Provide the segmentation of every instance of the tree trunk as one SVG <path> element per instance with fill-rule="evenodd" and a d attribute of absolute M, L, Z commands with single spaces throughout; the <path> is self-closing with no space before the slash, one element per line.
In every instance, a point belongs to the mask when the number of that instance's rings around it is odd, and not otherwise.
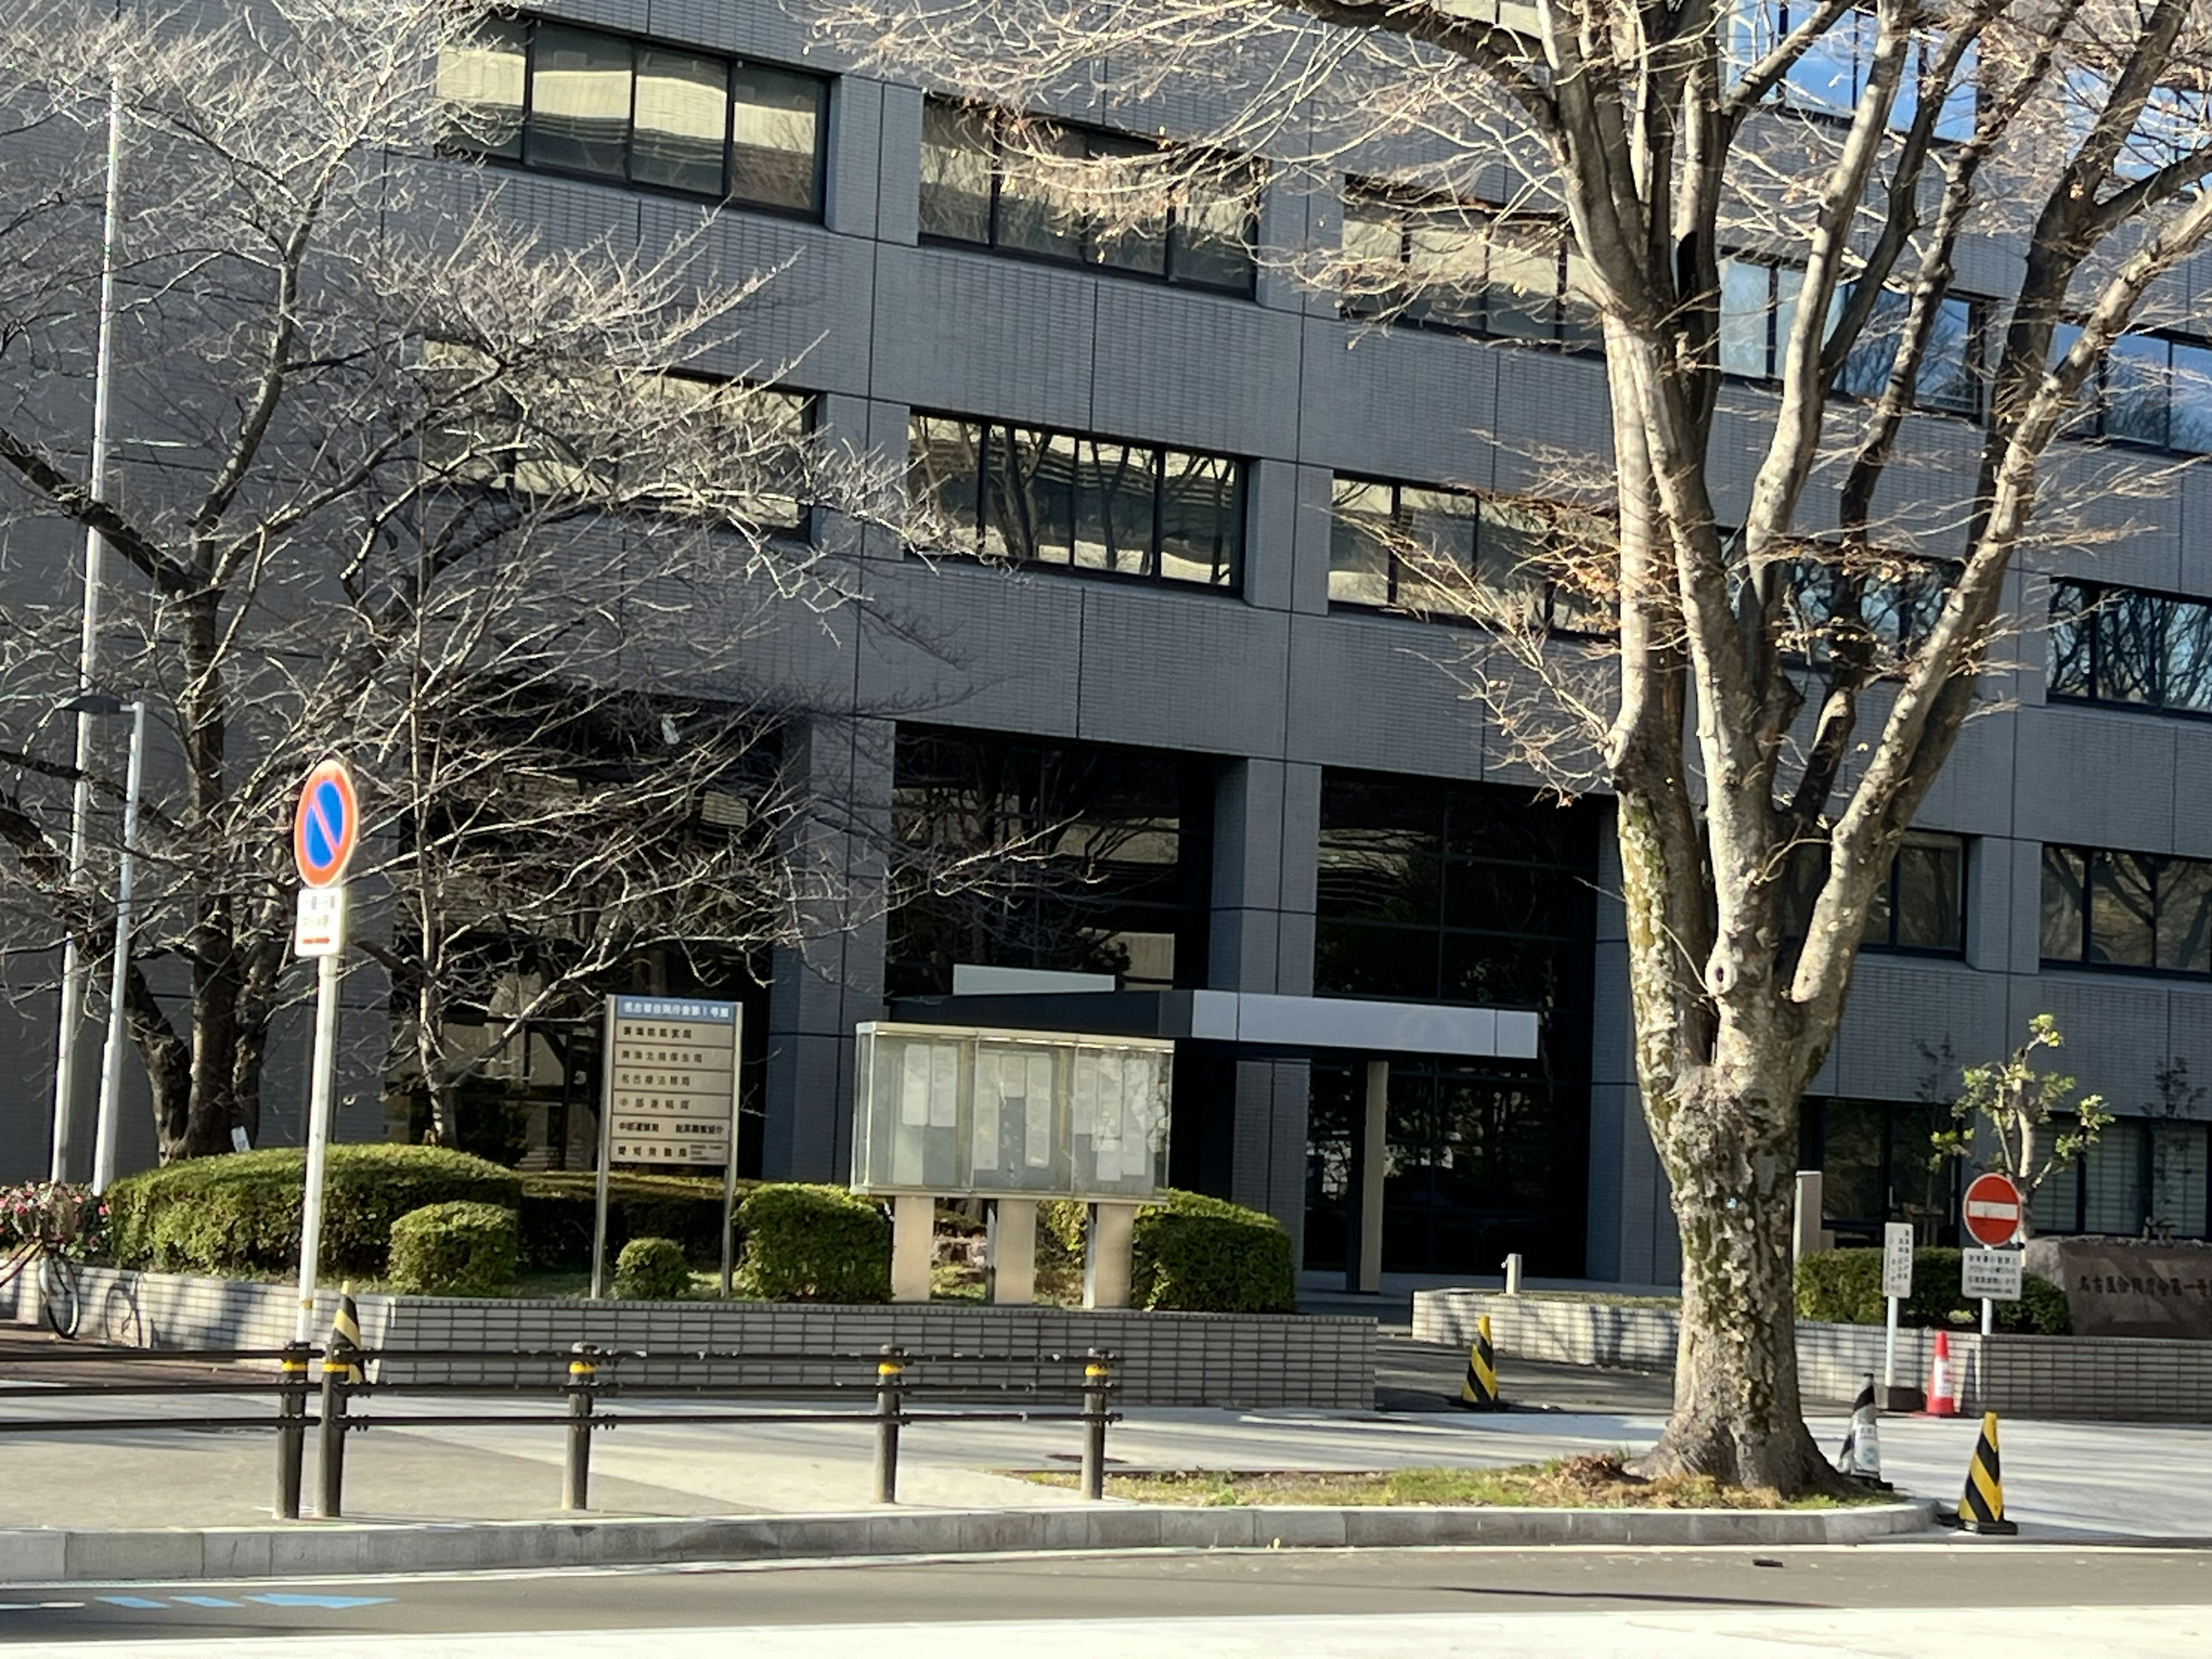
<path fill-rule="evenodd" d="M 1795 1342 L 1792 1234 L 1798 1115 L 1796 1090 L 1710 1071 L 1675 1096 L 1659 1150 L 1670 1178 L 1681 1241 L 1682 1316 L 1672 1418 L 1659 1443 L 1638 1464 L 1640 1473 L 1698 1473 L 1729 1484 L 1794 1492 L 1829 1484 L 1832 1474 L 1802 1422 Z"/>

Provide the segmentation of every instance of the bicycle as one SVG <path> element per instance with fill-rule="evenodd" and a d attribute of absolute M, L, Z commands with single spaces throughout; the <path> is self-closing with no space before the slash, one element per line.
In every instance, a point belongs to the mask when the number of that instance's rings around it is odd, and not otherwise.
<path fill-rule="evenodd" d="M 72 1252 L 86 1232 L 79 1203 L 61 1192 L 50 1212 L 37 1216 L 38 1225 L 0 1264 L 0 1289 L 4 1289 L 35 1267 L 34 1283 L 42 1323 L 64 1340 L 76 1338 L 83 1318 L 80 1273 Z"/>

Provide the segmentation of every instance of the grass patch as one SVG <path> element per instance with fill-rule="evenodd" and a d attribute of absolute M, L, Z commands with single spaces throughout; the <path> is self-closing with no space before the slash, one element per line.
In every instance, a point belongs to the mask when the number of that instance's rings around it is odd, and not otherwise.
<path fill-rule="evenodd" d="M 1627 1472 L 1619 1454 L 1584 1454 L 1541 1463 L 1498 1469 L 1417 1468 L 1377 1472 L 1222 1473 L 1203 1471 L 1108 1474 L 1106 1495 L 1142 1503 L 1198 1507 L 1304 1505 L 1709 1510 L 1828 1510 L 1893 1500 L 1887 1494 L 1813 1495 L 1786 1500 L 1772 1489 L 1726 1486 L 1704 1476 L 1667 1476 L 1649 1481 Z M 1019 1472 L 1020 1477 L 1046 1486 L 1074 1487 L 1079 1479 L 1073 1473 Z"/>

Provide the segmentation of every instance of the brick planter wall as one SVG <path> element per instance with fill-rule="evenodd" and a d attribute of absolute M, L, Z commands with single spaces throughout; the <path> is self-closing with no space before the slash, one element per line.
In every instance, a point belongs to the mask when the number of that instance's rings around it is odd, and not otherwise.
<path fill-rule="evenodd" d="M 1372 1408 L 1376 1323 L 1371 1317 L 1203 1314 L 943 1304 L 886 1306 L 434 1298 L 363 1294 L 356 1298 L 365 1345 L 398 1349 L 564 1349 L 578 1340 L 614 1348 L 790 1353 L 858 1352 L 893 1343 L 916 1353 L 988 1355 L 1023 1358 L 1097 1348 L 1116 1355 L 1121 1404 L 1152 1406 L 1293 1406 L 1361 1410 Z M 282 1346 L 291 1335 L 295 1294 L 289 1285 L 95 1268 L 83 1269 L 84 1337 L 166 1347 Z M 392 1381 L 484 1380 L 517 1375 L 514 1366 L 424 1362 L 385 1372 Z M 799 1382 L 828 1380 L 817 1368 L 767 1364 L 746 1380 Z M 314 1329 L 327 1333 L 336 1296 L 320 1295 Z M 0 1318 L 12 1313 L 21 1282 L 0 1291 Z M 1039 1367 L 1038 1379 L 1057 1382 L 1072 1376 L 1068 1367 Z M 959 1382 L 959 1368 L 938 1367 L 930 1380 Z"/>
<path fill-rule="evenodd" d="M 2212 1421 L 2212 1343 L 2112 1337 L 1996 1335 L 1984 1343 L 1978 1333 L 1952 1333 L 1949 1346 L 1966 1409 L 2035 1417 L 2137 1421 Z M 1416 1340 L 1458 1345 L 1471 1341 L 1478 1317 L 1489 1314 L 1499 1356 L 1639 1369 L 1671 1369 L 1675 1355 L 1679 1315 L 1665 1306 L 1619 1306 L 1542 1297 L 1449 1289 L 1415 1292 L 1413 1332 Z M 1801 1386 L 1808 1401 L 1850 1401 L 1867 1376 L 1881 1376 L 1885 1334 L 1881 1327 L 1800 1322 L 1796 1332 Z M 1932 1358 L 1934 1331 L 1905 1328 L 1899 1332 L 1897 1373 L 1900 1384 L 1925 1386 Z"/>

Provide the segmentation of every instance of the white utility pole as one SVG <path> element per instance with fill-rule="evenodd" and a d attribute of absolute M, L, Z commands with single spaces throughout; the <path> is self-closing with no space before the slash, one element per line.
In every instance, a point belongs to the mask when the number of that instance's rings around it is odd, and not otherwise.
<path fill-rule="evenodd" d="M 146 702 L 142 696 L 128 705 L 132 716 L 120 861 L 118 884 L 110 998 L 99 1103 L 93 1179 L 94 1194 L 104 1194 L 115 1177 L 119 1115 L 119 1091 L 125 1036 L 125 1008 L 132 932 L 134 870 L 145 739 Z"/>
<path fill-rule="evenodd" d="M 119 72 L 111 81 L 102 264 L 96 343 L 94 418 L 88 488 L 94 501 L 107 501 L 116 273 L 119 241 L 119 184 L 123 125 Z M 73 927 L 65 939 L 57 1044 L 51 1179 L 68 1180 L 77 1152 L 71 1124 L 78 1030 L 82 1021 L 87 975 L 81 937 Z M 68 874 L 71 893 L 82 891 L 88 860 L 88 834 L 95 714 L 78 712 Z M 90 690 L 96 673 L 106 542 L 98 529 L 87 530 L 79 673 L 79 694 Z"/>

